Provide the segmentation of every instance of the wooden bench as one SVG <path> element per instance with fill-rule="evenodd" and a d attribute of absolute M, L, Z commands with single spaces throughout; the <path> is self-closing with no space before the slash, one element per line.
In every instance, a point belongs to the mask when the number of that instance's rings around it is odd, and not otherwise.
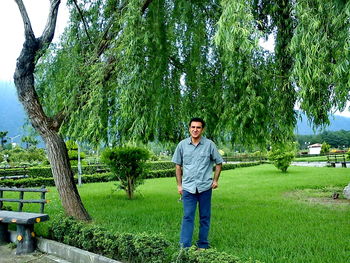
<path fill-rule="evenodd" d="M 327 157 L 327 161 L 330 165 L 332 167 L 336 167 L 336 163 L 341 163 L 342 167 L 345 168 L 347 167 L 346 159 L 345 155 L 339 155 L 333 154 L 335 155 L 328 155 Z"/>
<path fill-rule="evenodd" d="M 9 242 L 9 233 L 8 228 L 9 224 L 16 224 L 17 246 L 16 250 L 16 254 L 21 254 L 30 253 L 34 251 L 36 247 L 36 241 L 34 229 L 34 224 L 37 223 L 49 220 L 49 216 L 46 214 L 44 214 L 44 205 L 48 202 L 45 198 L 45 194 L 49 191 L 43 187 L 41 189 L 27 188 L 16 188 L 0 187 L 0 243 Z M 24 212 L 23 207 L 24 203 L 28 204 L 32 203 L 36 204 L 40 204 L 40 213 Z M 13 202 L 18 203 L 18 210 L 14 211 L 2 210 L 4 206 L 3 205 L 4 202 Z M 40 199 L 24 199 L 24 193 L 31 193 L 29 192 L 40 194 Z M 4 198 L 4 192 L 15 192 L 19 193 L 19 199 L 8 198 Z"/>
<path fill-rule="evenodd" d="M 26 165 L 21 167 L 1 168 L 0 169 L 0 175 L 2 170 L 7 173 L 5 174 L 7 175 L 0 176 L 0 180 L 7 179 L 18 179 L 27 178 L 29 177 L 27 173 L 28 173 Z"/>

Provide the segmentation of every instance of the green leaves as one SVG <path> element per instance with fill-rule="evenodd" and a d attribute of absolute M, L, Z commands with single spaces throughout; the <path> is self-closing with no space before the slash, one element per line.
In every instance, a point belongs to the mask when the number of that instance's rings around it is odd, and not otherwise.
<path fill-rule="evenodd" d="M 137 147 L 117 147 L 112 149 L 107 149 L 102 153 L 101 158 L 102 162 L 108 165 L 115 176 L 119 181 L 120 185 L 118 186 L 127 193 L 129 199 L 132 199 L 136 187 L 142 183 L 142 179 L 146 176 L 146 168 L 145 163 L 148 159 L 150 155 L 148 151 L 145 149 Z"/>
<path fill-rule="evenodd" d="M 268 155 L 269 160 L 275 165 L 275 167 L 285 173 L 290 165 L 296 154 L 297 147 L 295 142 L 286 142 L 285 143 L 275 144 L 272 145 Z"/>
<path fill-rule="evenodd" d="M 344 68 L 349 68 L 350 60 L 350 50 L 349 46 L 350 42 L 349 34 L 350 26 L 349 16 L 350 4 L 340 1 L 314 1 L 302 0 L 297 3 L 295 12 L 298 22 L 291 44 L 291 50 L 292 54 L 295 58 L 295 65 L 292 73 L 291 78 L 300 89 L 301 108 L 306 112 L 308 116 L 316 125 L 329 124 L 328 113 L 337 110 L 343 110 L 348 99 L 350 89 L 349 82 L 349 71 Z"/>
<path fill-rule="evenodd" d="M 205 136 L 215 139 L 230 140 L 234 143 L 265 145 L 270 142 L 281 142 L 290 140 L 298 117 L 295 108 L 297 103 L 315 125 L 327 125 L 329 112 L 344 108 L 349 96 L 350 79 L 348 70 L 350 63 L 349 53 L 350 47 L 349 24 L 350 2 L 335 0 L 261 1 L 227 0 L 179 1 L 165 0 L 153 1 L 141 14 L 142 0 L 127 1 L 120 7 L 115 0 L 101 1 L 86 0 L 81 8 L 87 27 L 83 23 L 80 15 L 73 4 L 70 23 L 59 45 L 52 48 L 41 61 L 41 65 L 37 73 L 38 93 L 48 114 L 53 117 L 59 112 L 64 112 L 67 117 L 60 131 L 67 136 L 76 138 L 94 145 L 121 145 L 128 141 L 161 141 L 177 142 L 187 135 L 187 121 L 194 116 L 204 117 L 208 124 Z M 259 40 L 274 34 L 274 52 L 265 51 L 259 45 Z"/>

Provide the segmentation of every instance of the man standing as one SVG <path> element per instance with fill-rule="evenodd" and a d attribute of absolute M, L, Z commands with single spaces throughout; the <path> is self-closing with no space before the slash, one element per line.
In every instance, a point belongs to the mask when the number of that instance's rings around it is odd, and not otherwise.
<path fill-rule="evenodd" d="M 202 136 L 205 126 L 204 120 L 200 118 L 192 118 L 189 124 L 190 137 L 181 141 L 178 145 L 173 156 L 172 160 L 176 165 L 176 176 L 178 191 L 182 196 L 183 204 L 183 215 L 180 239 L 180 245 L 185 248 L 191 246 L 194 227 L 194 222 L 197 203 L 199 204 L 199 214 L 200 218 L 199 239 L 196 246 L 200 249 L 205 249 L 209 247 L 208 237 L 210 224 L 211 208 L 211 201 L 212 189 L 218 188 L 218 181 L 220 174 L 223 160 L 221 156 L 218 152 L 215 144 L 210 140 Z M 212 177 L 213 168 L 214 162 L 216 165 L 213 179 Z"/>

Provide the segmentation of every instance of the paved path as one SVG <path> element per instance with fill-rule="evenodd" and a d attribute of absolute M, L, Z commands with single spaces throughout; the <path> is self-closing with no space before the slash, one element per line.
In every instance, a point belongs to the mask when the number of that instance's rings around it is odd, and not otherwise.
<path fill-rule="evenodd" d="M 295 161 L 291 163 L 292 165 L 299 166 L 316 167 L 326 167 L 328 163 L 326 162 L 299 162 Z M 340 163 L 336 163 L 336 168 L 342 168 L 342 164 Z M 346 164 L 347 168 L 350 168 L 350 162 L 347 162 Z"/>
<path fill-rule="evenodd" d="M 11 245 L 5 244 L 4 245 L 0 245 L 0 263 L 56 263 L 69 263 L 69 262 L 58 258 L 51 255 L 49 255 L 39 252 L 35 252 L 30 254 L 24 255 L 16 255 L 15 252 L 16 249 L 11 247 Z"/>

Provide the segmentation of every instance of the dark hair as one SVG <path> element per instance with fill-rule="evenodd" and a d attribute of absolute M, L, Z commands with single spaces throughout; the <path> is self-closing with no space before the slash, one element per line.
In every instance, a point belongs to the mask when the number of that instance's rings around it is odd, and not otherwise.
<path fill-rule="evenodd" d="M 202 118 L 195 117 L 191 119 L 189 123 L 189 127 L 190 127 L 192 122 L 201 122 L 202 124 L 202 128 L 205 128 L 206 123 L 205 122 Z"/>

